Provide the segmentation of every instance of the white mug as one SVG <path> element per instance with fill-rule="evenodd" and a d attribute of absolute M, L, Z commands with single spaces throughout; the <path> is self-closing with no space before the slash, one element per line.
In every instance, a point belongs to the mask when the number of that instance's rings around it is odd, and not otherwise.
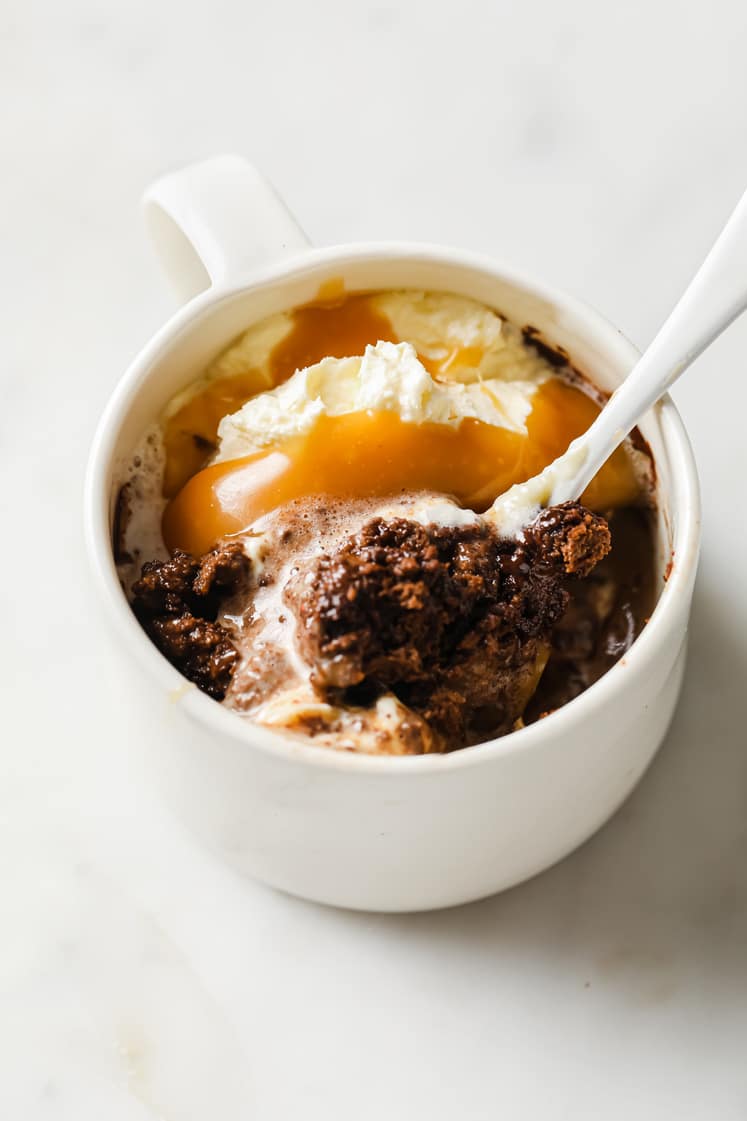
<path fill-rule="evenodd" d="M 185 682 L 142 632 L 122 592 L 113 558 L 112 526 L 117 480 L 138 439 L 164 408 L 234 337 L 258 319 L 312 300 L 325 282 L 342 279 L 347 291 L 412 287 L 456 292 L 486 303 L 522 326 L 530 324 L 606 391 L 618 385 L 638 357 L 634 347 L 593 309 L 489 259 L 448 248 L 393 242 L 312 248 L 279 199 L 254 168 L 238 157 L 225 155 L 161 178 L 145 195 L 146 218 L 167 270 L 186 302 L 137 357 L 116 388 L 99 425 L 87 471 L 85 518 L 90 561 L 124 656 L 126 694 L 148 690 L 160 718 L 154 744 L 147 745 L 181 814 L 235 866 L 268 884 L 309 899 L 353 908 L 389 911 L 432 909 L 474 900 L 516 884 L 562 858 L 597 830 L 631 792 L 661 743 L 674 711 L 683 676 L 688 620 L 698 555 L 700 527 L 698 482 L 691 449 L 678 412 L 667 397 L 639 425 L 654 454 L 658 491 L 659 597 L 651 619 L 626 655 L 586 692 L 541 721 L 497 740 L 442 755 L 381 757 L 335 751 L 261 728 L 231 712 Z"/>

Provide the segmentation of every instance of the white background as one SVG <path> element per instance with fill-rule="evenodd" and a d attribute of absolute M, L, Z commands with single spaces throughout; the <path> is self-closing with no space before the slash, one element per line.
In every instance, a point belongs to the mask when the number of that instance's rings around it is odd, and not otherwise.
<path fill-rule="evenodd" d="M 2 746 L 0 750 L 0 1116 L 9 1121 L 188 1121 L 540 1119 L 739 1119 L 747 1117 L 747 741 L 747 592 L 744 494 L 747 320 L 734 327 L 675 389 L 701 464 L 705 510 L 704 544 L 683 699 L 666 745 L 635 794 L 607 827 L 561 866 L 498 898 L 433 916 L 375 917 L 302 904 L 239 878 L 213 861 L 170 816 L 137 764 L 134 746 L 154 734 L 147 709 L 120 686 L 89 583 L 81 539 L 81 480 L 88 445 L 102 404 L 127 363 L 173 308 L 141 231 L 138 197 L 150 178 L 180 163 L 221 151 L 239 150 L 263 167 L 316 242 L 387 237 L 441 241 L 490 253 L 590 300 L 642 346 L 649 340 L 747 183 L 747 5 L 737 0 L 608 3 L 604 0 L 364 3 L 341 0 L 186 3 L 1 0 L 0 7 L 0 341 Z"/>

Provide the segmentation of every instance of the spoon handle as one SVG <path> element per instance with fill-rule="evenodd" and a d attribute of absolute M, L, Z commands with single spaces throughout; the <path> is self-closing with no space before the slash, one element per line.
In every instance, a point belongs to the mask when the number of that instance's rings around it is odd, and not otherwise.
<path fill-rule="evenodd" d="M 557 468 L 549 504 L 577 499 L 602 465 L 649 408 L 665 393 L 684 371 L 747 307 L 747 197 L 745 193 L 705 260 L 652 342 L 588 430 L 571 444 L 567 452 L 556 461 Z M 567 458 L 567 470 L 561 469 L 561 462 Z"/>

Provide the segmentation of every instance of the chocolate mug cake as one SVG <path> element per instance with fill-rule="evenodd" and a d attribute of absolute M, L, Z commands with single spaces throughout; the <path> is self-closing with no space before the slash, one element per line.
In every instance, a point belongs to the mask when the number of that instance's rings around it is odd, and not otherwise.
<path fill-rule="evenodd" d="M 448 751 L 505 734 L 554 710 L 582 692 L 623 655 L 643 627 L 654 601 L 653 467 L 643 442 L 635 437 L 615 452 L 578 502 L 535 512 L 519 527 L 491 519 L 491 503 L 510 486 L 536 474 L 593 421 L 602 398 L 565 355 L 549 349 L 529 326 L 522 330 L 485 305 L 446 293 L 401 290 L 348 295 L 327 290 L 313 303 L 250 326 L 188 389 L 173 400 L 158 424 L 145 434 L 122 481 L 114 536 L 120 575 L 138 619 L 159 649 L 195 685 L 248 720 L 332 748 L 394 755 Z"/>

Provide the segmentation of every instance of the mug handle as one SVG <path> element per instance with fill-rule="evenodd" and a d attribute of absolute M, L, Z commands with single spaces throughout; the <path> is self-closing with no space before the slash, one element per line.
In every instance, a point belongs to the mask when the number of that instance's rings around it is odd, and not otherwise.
<path fill-rule="evenodd" d="M 222 155 L 189 166 L 160 178 L 149 187 L 143 197 L 145 219 L 149 234 L 166 274 L 182 301 L 188 300 L 209 287 L 224 288 L 240 283 L 263 265 L 302 253 L 310 247 L 309 241 L 271 185 L 249 162 L 237 155 Z"/>

